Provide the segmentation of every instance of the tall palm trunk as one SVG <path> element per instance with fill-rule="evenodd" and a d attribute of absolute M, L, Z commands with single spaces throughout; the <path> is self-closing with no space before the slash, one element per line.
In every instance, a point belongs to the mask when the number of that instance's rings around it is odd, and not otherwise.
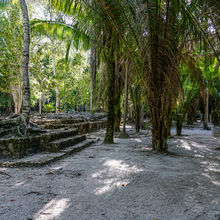
<path fill-rule="evenodd" d="M 30 91 L 29 72 L 29 66 L 30 46 L 30 30 L 29 15 L 27 5 L 25 0 L 20 0 L 20 5 L 23 18 L 23 19 L 24 39 L 22 63 L 21 64 L 21 71 L 23 78 L 23 88 L 24 86 L 23 95 L 23 99 L 22 114 L 24 117 L 27 124 L 29 123 L 30 113 Z"/>
<path fill-rule="evenodd" d="M 111 60 L 113 61 L 109 61 L 107 65 L 107 75 L 108 80 L 107 91 L 108 100 L 107 107 L 108 105 L 107 120 L 107 126 L 105 138 L 105 142 L 108 143 L 113 143 L 114 141 L 114 108 L 115 84 L 115 64 L 113 59 Z M 113 58 L 113 55 L 112 57 Z"/>
<path fill-rule="evenodd" d="M 175 93 L 178 87 L 173 85 L 174 83 L 179 84 L 179 81 L 175 82 L 173 79 L 173 77 L 178 75 L 178 62 L 177 58 L 178 52 L 178 41 L 176 29 L 178 12 L 175 11 L 174 0 L 168 1 L 167 8 L 167 16 L 165 21 L 161 16 L 160 11 L 162 7 L 158 0 L 152 1 L 147 1 L 149 25 L 150 39 L 150 53 L 149 64 L 151 73 L 149 78 L 148 76 L 147 88 L 147 92 L 148 102 L 150 110 L 150 114 L 152 125 L 152 146 L 153 150 L 161 152 L 167 152 L 168 148 L 167 141 L 170 135 L 171 125 L 171 119 L 170 115 L 172 110 L 173 104 L 175 101 Z M 177 81 L 179 79 L 176 77 Z"/>
<path fill-rule="evenodd" d="M 120 132 L 120 128 L 121 116 L 122 116 L 121 111 L 120 100 L 121 102 L 122 85 L 122 81 L 120 73 L 117 72 L 116 75 L 117 73 L 117 78 L 115 84 L 115 118 L 114 131 L 116 132 Z"/>
<path fill-rule="evenodd" d="M 114 100 L 115 102 L 115 61 L 114 50 L 112 42 L 112 30 L 110 30 L 109 33 L 108 39 L 107 50 L 105 53 L 105 59 L 107 67 L 107 105 L 108 109 L 107 116 L 107 125 L 105 139 L 104 143 L 113 143 L 114 141 L 114 121 L 115 121 L 114 117 L 115 111 L 115 105 Z"/>

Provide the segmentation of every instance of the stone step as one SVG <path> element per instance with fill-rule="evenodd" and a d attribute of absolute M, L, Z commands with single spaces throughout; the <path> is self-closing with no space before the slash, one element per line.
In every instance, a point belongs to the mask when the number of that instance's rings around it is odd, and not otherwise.
<path fill-rule="evenodd" d="M 79 135 L 71 137 L 70 137 L 59 139 L 55 141 L 49 143 L 45 150 L 51 152 L 57 152 L 61 149 L 71 146 L 75 145 L 76 144 L 85 140 L 86 140 L 86 136 L 84 135 Z"/>
<path fill-rule="evenodd" d="M 95 121 L 89 122 L 77 123 L 71 126 L 72 127 L 76 128 L 78 129 L 78 133 L 81 134 L 89 133 L 95 131 L 96 131 L 100 129 L 105 127 L 106 125 L 106 121 L 102 120 L 103 121 Z"/>
<path fill-rule="evenodd" d="M 58 130 L 45 134 L 45 136 L 49 136 L 50 137 L 49 141 L 54 141 L 59 139 L 64 138 L 70 137 L 78 135 L 78 129 L 76 128 L 72 128 L 74 129 L 62 130 Z"/>
<path fill-rule="evenodd" d="M 0 138 L 5 137 L 5 136 L 9 135 L 17 129 L 0 129 Z"/>
<path fill-rule="evenodd" d="M 53 125 L 57 124 L 55 125 L 62 124 L 69 124 L 80 123 L 85 121 L 85 119 L 78 118 L 80 119 L 49 119 L 43 120 L 35 119 L 37 120 L 32 119 L 31 121 L 39 125 Z"/>
<path fill-rule="evenodd" d="M 79 143 L 73 146 L 67 148 L 57 153 L 40 153 L 20 159 L 11 159 L 10 161 L 4 162 L 0 162 L 0 167 L 6 167 L 4 168 L 11 167 L 41 167 L 47 165 L 64 158 L 68 156 L 78 152 L 88 147 L 92 144 L 100 140 L 98 139 L 100 138 L 92 138 L 94 139 L 89 139 Z"/>
<path fill-rule="evenodd" d="M 72 124 L 57 124 L 45 125 L 41 125 L 41 128 L 46 129 L 53 129 L 70 128 L 78 128 L 79 133 L 82 134 L 87 133 L 98 130 L 101 128 L 105 127 L 106 122 L 104 121 L 96 121 L 92 122 L 92 121 L 90 122 L 83 122 Z"/>
<path fill-rule="evenodd" d="M 40 127 L 43 129 L 59 129 L 67 127 L 70 127 L 69 124 L 51 124 L 47 125 L 48 124 L 44 125 L 40 125 Z M 71 123 L 70 125 L 72 125 Z"/>
<path fill-rule="evenodd" d="M 69 130 L 59 130 L 55 132 L 49 132 L 38 136 L 34 136 L 17 138 L 11 138 L 1 139 L 0 142 L 0 157 L 5 157 L 20 158 L 29 154 L 45 151 L 50 142 L 63 138 L 73 137 L 78 135 L 78 130 L 76 129 L 71 129 Z"/>

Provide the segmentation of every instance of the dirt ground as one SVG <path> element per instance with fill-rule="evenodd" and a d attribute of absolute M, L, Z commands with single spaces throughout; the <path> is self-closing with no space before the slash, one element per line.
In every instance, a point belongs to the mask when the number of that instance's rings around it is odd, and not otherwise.
<path fill-rule="evenodd" d="M 0 168 L 0 220 L 56 220 L 130 220 L 220 220 L 220 151 L 215 149 L 219 144 L 218 140 L 211 135 L 211 131 L 205 131 L 198 126 L 185 128 L 181 137 L 174 137 L 169 140 L 169 147 L 170 155 L 154 154 L 150 149 L 151 137 L 146 135 L 146 131 L 136 134 L 132 127 L 128 128 L 130 139 L 115 139 L 115 145 L 104 145 L 101 141 L 78 153 L 48 166 L 41 168 Z M 104 131 L 100 131 L 97 135 L 103 139 Z"/>

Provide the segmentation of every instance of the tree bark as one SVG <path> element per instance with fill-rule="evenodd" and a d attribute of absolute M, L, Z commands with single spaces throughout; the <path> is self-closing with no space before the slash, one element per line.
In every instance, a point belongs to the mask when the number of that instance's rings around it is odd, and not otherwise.
<path fill-rule="evenodd" d="M 203 122 L 203 126 L 205 130 L 209 130 L 208 123 L 209 107 L 209 90 L 210 89 L 206 88 L 205 97 L 203 98 L 204 102 L 204 115 L 203 120 L 204 118 Z"/>
<path fill-rule="evenodd" d="M 176 118 L 176 134 L 177 136 L 181 136 L 182 132 L 182 127 L 183 121 L 182 117 L 184 117 L 182 115 L 177 113 Z"/>
<path fill-rule="evenodd" d="M 57 84 L 57 79 L 56 68 L 56 64 L 54 52 L 54 44 L 52 40 L 52 52 L 51 50 L 52 54 L 52 60 L 53 68 L 53 72 L 55 79 L 55 83 L 56 99 L 56 113 L 60 112 L 59 111 L 59 88 Z"/>
<path fill-rule="evenodd" d="M 42 97 L 40 97 L 39 100 L 39 114 L 42 114 Z"/>
<path fill-rule="evenodd" d="M 20 5 L 23 18 L 24 39 L 23 52 L 23 54 L 21 66 L 21 71 L 23 79 L 23 99 L 22 114 L 27 125 L 29 123 L 30 115 L 30 91 L 29 72 L 29 67 L 30 47 L 30 30 L 29 15 L 27 5 L 25 0 L 20 0 Z"/>
<path fill-rule="evenodd" d="M 115 83 L 115 118 L 114 131 L 116 132 L 120 132 L 120 128 L 121 116 L 121 106 L 120 106 L 122 87 L 122 82 L 121 77 L 119 72 L 118 75 L 118 76 Z"/>
<path fill-rule="evenodd" d="M 125 75 L 125 90 L 124 105 L 124 111 L 123 126 L 123 132 L 126 132 L 126 122 L 127 118 L 128 106 L 128 60 L 126 60 L 126 64 Z"/>
<path fill-rule="evenodd" d="M 174 3 L 176 1 L 170 1 L 169 7 L 167 7 L 166 27 L 162 21 L 161 23 L 160 6 L 161 8 L 159 1 L 148 1 L 147 2 L 149 29 L 150 40 L 149 42 L 150 48 L 150 55 L 146 62 L 150 67 L 146 73 L 147 83 L 146 89 L 147 89 L 146 96 L 147 94 L 148 103 L 150 111 L 150 115 L 152 126 L 152 146 L 153 150 L 161 152 L 167 152 L 168 148 L 167 141 L 170 135 L 171 125 L 171 112 L 175 102 L 177 88 L 180 83 L 178 79 L 178 69 L 179 63 L 178 56 L 178 52 L 177 23 L 178 14 L 176 12 Z M 178 80 L 176 83 L 173 79 L 173 75 Z M 174 86 L 174 81 L 177 85 Z"/>
<path fill-rule="evenodd" d="M 115 93 L 115 65 L 114 54 L 113 45 L 108 45 L 108 51 L 106 55 L 107 73 L 107 104 L 108 108 L 107 117 L 107 126 L 106 130 L 105 141 L 104 142 L 109 144 L 114 143 L 114 115 L 115 105 L 114 101 Z M 110 42 L 111 42 L 111 36 L 110 38 Z M 113 44 L 112 43 L 108 43 L 111 44 Z"/>
<path fill-rule="evenodd" d="M 96 44 L 95 40 L 91 40 L 91 51 L 90 60 L 91 58 L 90 63 L 91 73 L 90 77 L 91 75 L 91 80 L 90 97 L 90 110 L 94 110 L 93 109 L 95 105 L 95 100 L 96 92 L 95 94 L 96 84 L 97 67 L 97 57 L 96 48 Z"/>

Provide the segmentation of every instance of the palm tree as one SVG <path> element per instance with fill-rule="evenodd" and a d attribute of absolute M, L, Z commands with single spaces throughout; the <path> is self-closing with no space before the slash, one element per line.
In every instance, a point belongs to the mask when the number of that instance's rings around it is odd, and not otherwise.
<path fill-rule="evenodd" d="M 108 50 L 109 56 L 106 62 L 109 63 L 108 68 L 109 73 L 112 72 L 108 79 L 110 84 L 113 85 L 112 76 L 114 78 L 113 64 L 114 56 L 110 52 L 112 48 L 111 44 L 115 43 L 112 36 L 117 34 L 123 44 L 124 44 L 128 54 L 134 61 L 137 70 L 143 77 L 147 95 L 147 102 L 149 106 L 152 126 L 152 146 L 154 150 L 159 151 L 166 152 L 168 148 L 167 141 L 170 135 L 171 121 L 171 113 L 175 105 L 178 95 L 178 91 L 182 86 L 179 73 L 179 65 L 181 58 L 181 54 L 187 46 L 188 41 L 192 42 L 191 47 L 193 48 L 200 42 L 204 41 L 208 42 L 216 53 L 209 36 L 208 28 L 204 29 L 202 26 L 202 16 L 205 8 L 209 5 L 215 17 L 219 14 L 215 8 L 219 8 L 219 4 L 214 1 L 194 0 L 190 2 L 183 0 L 161 0 L 163 1 L 153 0 L 134 1 L 126 0 L 101 0 L 92 5 L 91 1 L 83 0 L 80 1 L 68 0 L 63 1 L 59 0 L 52 2 L 59 8 L 63 8 L 69 13 L 72 8 L 83 8 L 82 12 L 87 11 L 96 15 L 92 20 L 101 26 L 105 27 L 104 31 L 108 41 L 105 45 Z M 114 120 L 110 112 L 113 112 L 113 107 L 109 105 L 107 133 L 109 133 L 108 137 L 112 136 L 110 123 Z M 113 94 L 114 85 L 108 93 L 108 99 L 111 100 L 109 96 Z"/>
<path fill-rule="evenodd" d="M 30 28 L 29 15 L 27 5 L 25 0 L 20 0 L 20 5 L 22 13 L 23 19 L 24 40 L 23 51 L 23 57 L 21 65 L 21 70 L 23 78 L 23 85 L 24 89 L 23 94 L 23 99 L 22 114 L 24 118 L 24 122 L 27 124 L 29 123 L 30 115 L 30 90 L 29 71 L 29 67 L 30 47 Z"/>

